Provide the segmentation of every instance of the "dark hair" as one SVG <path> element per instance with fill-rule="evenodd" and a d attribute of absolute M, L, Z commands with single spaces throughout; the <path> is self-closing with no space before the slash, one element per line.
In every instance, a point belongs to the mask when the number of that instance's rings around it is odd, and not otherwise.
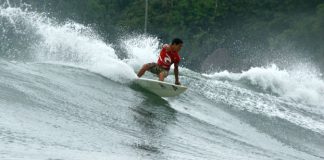
<path fill-rule="evenodd" d="M 178 45 L 179 44 L 183 44 L 183 41 L 182 40 L 178 38 L 175 38 L 173 39 L 171 44 L 173 45 L 174 44 Z"/>

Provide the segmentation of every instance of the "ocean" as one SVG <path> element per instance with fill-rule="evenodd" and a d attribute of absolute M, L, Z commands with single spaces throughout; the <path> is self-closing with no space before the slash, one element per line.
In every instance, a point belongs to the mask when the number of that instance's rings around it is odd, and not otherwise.
<path fill-rule="evenodd" d="M 144 63 L 156 61 L 161 43 L 157 37 L 146 35 L 123 36 L 116 45 L 106 42 L 90 27 L 71 21 L 60 23 L 44 14 L 18 7 L 0 6 L 0 159 L 7 160 L 19 159 L 30 160 L 116 160 L 142 159 L 175 160 L 196 160 L 200 159 L 243 160 L 319 160 L 324 159 L 324 81 L 320 72 L 313 65 L 300 63 L 289 67 L 283 68 L 273 64 L 258 66 L 236 73 L 230 72 L 226 70 L 212 73 L 200 73 L 180 66 L 180 82 L 189 89 L 178 97 L 162 98 L 150 93 L 133 83 L 137 72 Z M 125 50 L 126 55 L 121 55 L 114 49 L 117 44 Z M 166 81 L 173 83 L 174 77 L 172 71 Z M 144 77 L 157 78 L 147 72 Z"/>

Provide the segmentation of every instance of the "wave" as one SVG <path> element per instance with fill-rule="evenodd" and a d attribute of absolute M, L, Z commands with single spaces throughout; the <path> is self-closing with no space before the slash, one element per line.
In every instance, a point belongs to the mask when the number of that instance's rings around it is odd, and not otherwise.
<path fill-rule="evenodd" d="M 120 46 L 126 50 L 126 58 L 122 61 L 124 61 L 128 64 L 134 68 L 139 69 L 142 65 L 146 63 L 155 62 L 157 59 L 159 51 L 160 42 L 158 38 L 157 37 L 153 37 L 146 35 L 136 35 L 132 36 L 128 36 L 124 37 L 119 41 L 121 41 Z"/>
<path fill-rule="evenodd" d="M 81 67 L 101 74 L 115 81 L 122 82 L 128 82 L 136 77 L 133 68 L 118 58 L 118 57 L 111 45 L 106 43 L 89 27 L 71 21 L 60 24 L 42 14 L 21 9 L 21 8 L 0 7 L 0 18 L 10 20 L 10 24 L 17 26 L 13 28 L 8 24 L 1 26 L 5 32 L 1 35 L 3 40 L 0 40 L 4 43 L 10 43 L 13 41 L 17 41 L 16 45 L 10 47 L 14 49 L 5 48 L 2 52 L 2 57 L 14 60 L 18 60 L 48 63 L 62 63 Z M 20 43 L 25 45 L 19 46 Z M 13 37 L 17 37 L 17 39 L 13 39 Z"/>
<path fill-rule="evenodd" d="M 318 157 L 324 131 L 324 112 L 322 103 L 324 83 L 317 71 L 304 66 L 290 69 L 280 69 L 275 65 L 264 67 L 255 67 L 240 73 L 233 73 L 226 71 L 209 74 L 201 74 L 186 68 L 180 68 L 180 81 L 190 89 L 177 98 L 164 99 L 132 89 L 131 85 L 126 84 L 136 77 L 135 71 L 144 63 L 155 61 L 159 52 L 160 40 L 155 37 L 144 35 L 126 36 L 121 38 L 118 45 L 127 52 L 121 57 L 114 48 L 116 44 L 108 44 L 90 27 L 71 21 L 59 23 L 43 14 L 22 9 L 2 6 L 0 10 L 0 19 L 5 24 L 0 26 L 0 39 L 2 46 L 0 55 L 1 79 L 0 87 L 4 91 L 0 93 L 1 125 L 0 130 L 5 129 L 9 145 L 22 147 L 22 149 L 12 149 L 18 155 L 29 155 L 28 151 L 24 153 L 19 152 L 30 147 L 38 153 L 54 146 L 68 146 L 57 152 L 88 155 L 86 151 L 90 150 L 113 155 L 124 155 L 128 150 L 126 146 L 144 151 L 139 153 L 144 155 L 158 153 L 180 155 L 187 154 L 190 159 L 199 151 L 204 159 L 222 155 L 226 159 L 233 159 L 233 150 L 238 154 L 240 159 L 251 156 L 255 159 L 289 159 L 297 154 L 306 159 Z M 24 138 L 12 141 L 11 137 L 20 137 L 20 133 L 30 137 L 27 142 Z M 81 148 L 79 153 L 69 151 L 69 147 Z M 303 141 L 295 140 L 309 136 L 313 137 Z M 44 146 L 41 150 L 32 144 Z M 119 146 L 112 151 L 111 144 Z M 169 159 L 186 159 L 176 156 Z M 311 140 L 310 144 L 304 144 L 306 140 Z M 175 76 L 169 75 L 168 82 Z M 297 130 L 303 130 L 300 133 L 293 134 Z M 135 155 L 125 155 L 126 159 Z M 73 145 L 69 137 L 73 137 Z M 108 80 L 96 74 L 109 78 Z M 162 159 L 151 157 L 147 159 Z M 46 130 L 39 131 L 39 127 Z M 69 138 L 62 138 L 62 134 Z M 209 152 L 214 155 L 208 157 Z M 40 139 L 39 143 L 34 139 Z M 244 122 L 249 120 L 254 122 Z M 5 154 L 13 151 L 9 150 Z"/>
<path fill-rule="evenodd" d="M 303 70 L 296 68 L 292 70 L 279 69 L 274 63 L 270 66 L 266 67 L 253 67 L 247 71 L 242 71 L 242 73 L 231 73 L 227 71 L 220 72 L 212 74 L 203 74 L 205 77 L 217 79 L 224 79 L 234 81 L 238 81 L 243 83 L 247 82 L 252 85 L 264 91 L 276 94 L 282 97 L 292 99 L 298 102 L 314 105 L 324 106 L 322 102 L 324 98 L 324 82 L 321 78 L 321 74 L 315 71 L 309 70 L 309 68 L 303 68 Z"/>

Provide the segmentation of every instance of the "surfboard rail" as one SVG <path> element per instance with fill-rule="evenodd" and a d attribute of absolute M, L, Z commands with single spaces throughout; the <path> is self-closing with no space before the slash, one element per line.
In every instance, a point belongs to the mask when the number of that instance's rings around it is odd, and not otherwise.
<path fill-rule="evenodd" d="M 186 86 L 173 84 L 167 82 L 150 79 L 144 78 L 139 78 L 135 79 L 134 83 L 137 84 L 143 88 L 159 96 L 164 97 L 170 97 L 177 96 L 187 90 L 187 88 Z"/>

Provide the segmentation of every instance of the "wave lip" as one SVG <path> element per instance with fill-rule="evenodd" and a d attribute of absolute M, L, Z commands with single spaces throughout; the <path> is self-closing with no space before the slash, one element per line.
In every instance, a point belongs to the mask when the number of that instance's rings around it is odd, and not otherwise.
<path fill-rule="evenodd" d="M 295 71 L 281 70 L 274 64 L 267 67 L 253 67 L 247 71 L 243 71 L 240 73 L 231 73 L 227 71 L 220 72 L 209 75 L 208 74 L 204 74 L 205 77 L 217 79 L 225 79 L 233 81 L 245 82 L 246 81 L 253 86 L 261 89 L 264 91 L 273 93 L 285 98 L 291 99 L 295 101 L 318 106 L 324 106 L 322 102 L 324 98 L 324 82 L 319 76 L 319 74 L 315 74 L 306 70 L 307 71 Z"/>
<path fill-rule="evenodd" d="M 118 58 L 111 44 L 106 44 L 99 35 L 89 27 L 83 25 L 72 21 L 65 22 L 61 24 L 43 14 L 29 11 L 18 8 L 12 8 L 10 7 L 4 8 L 0 6 L 0 18 L 6 20 L 16 27 L 13 28 L 8 25 L 0 26 L 2 30 L 13 30 L 4 39 L 5 43 L 12 44 L 11 41 L 17 42 L 12 46 L 10 50 L 15 50 L 16 52 L 13 60 L 18 60 L 22 59 L 26 61 L 24 58 L 28 53 L 30 61 L 41 63 L 56 63 L 70 65 L 86 69 L 103 75 L 115 81 L 124 83 L 128 82 L 136 77 L 133 68 Z M 7 55 L 12 55 L 9 49 L 4 51 Z M 22 38 L 21 31 L 26 32 Z M 15 44 L 23 44 L 21 47 Z M 17 39 L 13 39 L 12 37 L 17 37 Z"/>

